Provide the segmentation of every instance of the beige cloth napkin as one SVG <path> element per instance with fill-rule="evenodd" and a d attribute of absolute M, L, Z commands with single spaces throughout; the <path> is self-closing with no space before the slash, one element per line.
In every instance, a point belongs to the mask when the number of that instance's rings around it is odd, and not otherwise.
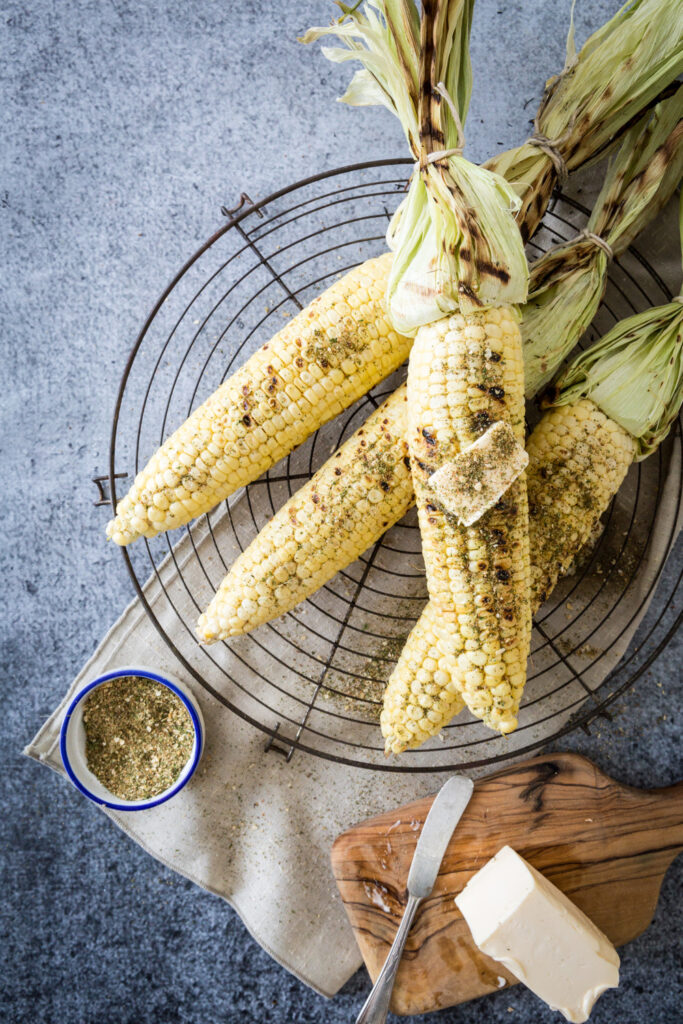
<path fill-rule="evenodd" d="M 192 782 L 171 802 L 145 812 L 108 813 L 117 825 L 157 859 L 231 903 L 255 939 L 283 966 L 323 995 L 332 996 L 362 962 L 331 873 L 329 854 L 335 836 L 356 822 L 438 789 L 445 774 L 397 775 L 352 768 L 297 751 L 289 764 L 275 752 L 264 753 L 265 735 L 226 710 L 212 696 L 193 685 L 206 721 L 206 750 Z M 591 641 L 591 649 L 571 656 L 573 667 L 586 669 L 586 678 L 593 687 L 616 666 L 629 644 L 649 603 L 657 574 L 676 537 L 681 476 L 680 449 L 668 444 L 663 453 L 664 472 L 651 537 L 635 583 Z M 152 665 L 192 683 L 156 631 L 139 600 L 130 605 L 77 676 L 64 699 L 26 749 L 27 754 L 63 774 L 57 740 L 66 705 L 79 688 L 98 675 L 121 666 Z M 164 628 L 175 637 L 179 634 L 178 619 L 162 589 L 162 581 L 181 618 L 192 622 L 196 612 L 188 591 L 210 599 L 210 587 L 197 559 L 197 551 L 212 580 L 220 580 L 222 573 L 211 538 L 202 524 L 193 531 L 194 548 L 185 536 L 145 587 L 145 597 Z M 549 735 L 574 713 L 585 695 L 568 674 L 568 682 L 528 729 L 489 744 L 485 754 L 495 753 L 496 743 L 508 752 Z M 232 649 L 218 644 L 215 666 L 203 658 L 189 635 L 180 641 L 184 654 L 221 693 L 227 688 L 221 665 L 248 686 L 259 685 L 237 659 L 240 641 Z M 661 229 L 653 234 L 654 260 L 664 273 L 673 288 L 678 288 L 679 269 L 674 227 L 666 220 L 667 245 L 663 246 Z M 650 501 L 654 505 L 655 462 L 644 463 L 640 495 L 651 488 Z M 233 520 L 251 521 L 243 495 L 236 495 L 231 505 Z M 538 676 L 532 685 L 542 689 L 557 672 L 568 672 L 561 664 Z M 620 496 L 610 530 L 620 524 L 619 503 L 624 502 L 624 515 L 628 516 L 628 485 Z M 600 601 L 615 603 L 607 586 L 593 608 L 596 623 L 601 619 Z M 448 764 L 452 755 L 437 746 L 434 763 Z M 596 649 L 606 652 L 592 669 Z M 262 658 L 272 672 L 265 643 Z M 544 720 L 549 712 L 560 712 L 552 721 Z M 560 606 L 552 615 L 565 615 L 567 610 Z M 631 618 L 643 599 L 639 616 Z"/>
<path fill-rule="evenodd" d="M 147 811 L 123 813 L 103 812 L 156 859 L 230 902 L 258 943 L 282 965 L 321 994 L 332 997 L 362 962 L 342 905 L 330 868 L 330 849 L 336 835 L 355 822 L 437 789 L 444 777 L 439 775 L 386 777 L 368 770 L 354 769 L 298 752 L 289 763 L 275 752 L 264 753 L 265 735 L 229 712 L 189 679 L 156 631 L 138 599 L 130 604 L 71 685 L 64 699 L 24 752 L 63 774 L 59 745 L 59 730 L 67 706 L 75 693 L 93 678 L 119 666 L 145 664 L 176 675 L 191 686 L 201 705 L 206 725 L 206 748 L 194 778 L 171 802 Z M 165 604 L 155 579 L 144 588 L 154 610 Z M 186 541 L 181 541 L 175 552 L 181 559 Z"/>

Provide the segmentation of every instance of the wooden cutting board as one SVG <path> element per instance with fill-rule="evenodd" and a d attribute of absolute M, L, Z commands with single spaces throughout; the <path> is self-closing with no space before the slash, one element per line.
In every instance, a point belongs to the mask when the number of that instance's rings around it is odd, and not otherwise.
<path fill-rule="evenodd" d="M 453 900 L 473 874 L 504 845 L 509 844 L 570 897 L 618 947 L 647 929 L 654 913 L 663 876 L 683 846 L 683 784 L 646 792 L 616 783 L 585 758 L 571 753 L 541 756 L 504 769 L 475 783 L 474 794 L 449 844 L 433 893 L 419 908 L 396 979 L 392 1009 L 397 1014 L 415 1014 L 454 1005 L 516 982 L 498 963 L 478 951 Z M 338 837 L 332 849 L 332 866 L 344 903 L 370 975 L 375 981 L 393 940 L 407 899 L 405 886 L 419 831 L 434 798 L 428 797 L 358 825 Z"/>

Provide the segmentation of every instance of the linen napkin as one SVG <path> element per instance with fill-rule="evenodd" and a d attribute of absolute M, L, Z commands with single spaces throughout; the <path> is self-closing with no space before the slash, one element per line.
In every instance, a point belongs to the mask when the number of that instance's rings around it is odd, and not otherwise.
<path fill-rule="evenodd" d="M 438 775 L 384 777 L 368 770 L 351 768 L 298 752 L 289 763 L 274 752 L 264 752 L 265 734 L 221 707 L 183 672 L 150 621 L 139 599 L 129 605 L 74 681 L 64 699 L 24 752 L 64 775 L 59 749 L 59 731 L 67 704 L 87 681 L 118 666 L 144 664 L 178 676 L 192 688 L 200 703 L 206 726 L 206 745 L 198 770 L 188 785 L 170 802 L 143 812 L 104 812 L 126 833 L 160 861 L 230 903 L 258 943 L 283 966 L 320 993 L 332 997 L 362 962 L 332 876 L 329 855 L 334 836 L 363 817 L 376 814 L 439 788 Z"/>

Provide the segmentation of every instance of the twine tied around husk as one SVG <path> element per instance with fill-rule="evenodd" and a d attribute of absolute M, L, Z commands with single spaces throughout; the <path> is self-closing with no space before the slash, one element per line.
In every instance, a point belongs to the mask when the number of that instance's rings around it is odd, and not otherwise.
<path fill-rule="evenodd" d="M 557 142 L 555 142 L 536 129 L 532 135 L 526 140 L 526 144 L 534 146 L 539 149 L 547 155 L 553 164 L 560 186 L 564 185 L 568 179 L 569 173 L 565 160 L 558 146 Z"/>
<path fill-rule="evenodd" d="M 578 238 L 584 238 L 592 243 L 596 246 L 604 251 L 609 261 L 614 260 L 614 252 L 611 246 L 606 240 L 596 233 L 587 229 L 585 229 L 579 233 Z"/>

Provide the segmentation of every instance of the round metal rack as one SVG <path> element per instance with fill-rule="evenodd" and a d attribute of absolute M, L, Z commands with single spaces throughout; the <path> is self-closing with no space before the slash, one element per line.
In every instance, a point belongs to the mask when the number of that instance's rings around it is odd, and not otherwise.
<path fill-rule="evenodd" d="M 122 549 L 124 561 L 152 623 L 181 664 L 216 701 L 215 713 L 228 709 L 267 734 L 266 748 L 290 758 L 298 750 L 353 766 L 388 771 L 421 772 L 487 765 L 537 748 L 579 726 L 586 728 L 640 677 L 671 638 L 681 619 L 677 601 L 681 579 L 664 568 L 681 502 L 681 425 L 650 459 L 635 466 L 604 518 L 605 530 L 536 616 L 528 681 L 517 732 L 504 740 L 464 713 L 424 748 L 386 760 L 377 722 L 383 685 L 427 594 L 414 511 L 303 606 L 246 636 L 205 648 L 195 640 L 194 623 L 237 554 L 293 492 L 402 380 L 404 370 L 380 385 L 279 464 L 206 517 L 180 531 Z M 410 160 L 375 161 L 334 170 L 299 182 L 254 203 L 243 193 L 236 209 L 224 209 L 225 223 L 178 272 L 152 310 L 130 354 L 122 378 L 112 426 L 109 483 L 113 505 L 164 438 L 256 348 L 343 272 L 385 249 L 385 228 L 405 189 Z M 633 248 L 611 266 L 605 299 L 583 344 L 589 344 L 619 319 L 672 297 L 656 272 Z M 529 247 L 530 260 L 582 229 L 588 212 L 576 201 L 558 195 Z"/>

